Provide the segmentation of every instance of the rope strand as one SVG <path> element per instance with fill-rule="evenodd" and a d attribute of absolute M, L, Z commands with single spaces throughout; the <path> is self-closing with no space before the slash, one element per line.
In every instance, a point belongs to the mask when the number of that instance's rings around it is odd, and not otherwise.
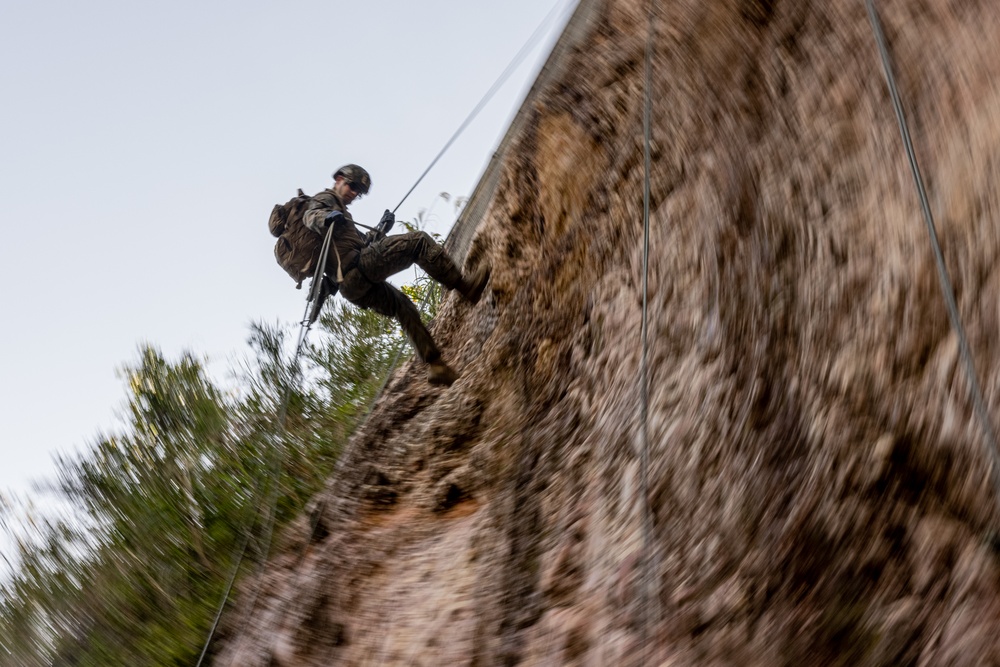
<path fill-rule="evenodd" d="M 648 299 L 650 236 L 652 109 L 652 64 L 655 35 L 656 0 L 650 0 L 648 19 L 649 23 L 644 60 L 644 90 L 643 123 L 644 149 L 643 224 L 642 293 L 640 400 L 641 427 L 640 490 L 642 497 L 642 523 L 644 550 L 642 561 L 644 587 L 642 604 L 643 608 L 642 643 L 648 657 L 656 648 L 649 645 L 650 628 L 659 622 L 659 616 L 655 583 L 654 534 L 653 518 L 649 495 L 650 458 L 648 426 L 649 394 L 648 344 Z"/>
<path fill-rule="evenodd" d="M 900 132 L 920 201 L 921 208 L 935 259 L 941 287 L 950 321 L 958 339 L 961 358 L 964 366 L 974 407 L 986 442 L 987 453 L 991 458 L 991 475 L 998 503 L 1000 503 L 1000 449 L 979 381 L 967 335 L 961 319 L 953 285 L 949 275 L 936 229 L 925 186 L 919 167 L 892 67 L 888 46 L 873 0 L 866 0 L 866 5 L 876 41 Z"/>
<path fill-rule="evenodd" d="M 552 8 L 507 66 L 501 74 L 465 119 L 392 211 L 396 212 L 441 158 L 509 78 L 527 55 L 536 44 L 544 33 L 544 29 L 554 16 L 561 3 L 557 2 Z"/>
<path fill-rule="evenodd" d="M 494 83 L 395 207 L 393 213 L 397 211 L 441 158 L 509 78 L 544 34 L 547 26 L 556 15 L 562 3 L 558 1 L 552 8 Z M 298 377 L 299 359 L 305 347 L 308 335 L 312 325 L 311 311 L 315 306 L 314 301 L 322 294 L 321 284 L 329 248 L 332 242 L 332 224 L 327 232 L 310 286 L 306 307 L 301 323 L 299 337 L 292 360 L 293 380 L 286 388 L 279 411 L 277 422 L 280 434 L 284 433 L 288 402 L 293 385 Z M 252 525 L 246 534 L 234 567 L 229 577 L 227 585 L 209 633 L 196 666 L 201 667 L 231 594 L 235 579 L 246 555 Z M 266 544 L 262 558 L 263 565 L 270 551 L 277 496 L 276 488 L 272 487 L 269 497 L 270 508 L 265 528 Z M 370 409 L 384 390 L 393 371 L 398 363 L 401 353 L 401 348 L 396 354 Z M 253 601 L 248 608 L 247 617 L 251 613 L 259 592 L 259 580 L 253 595 Z M 258 505 L 251 523 L 259 516 L 261 509 Z M 272 477 L 276 477 L 276 471 L 272 469 Z"/>
<path fill-rule="evenodd" d="M 299 359 L 304 349 L 308 334 L 313 323 L 309 316 L 315 299 L 319 298 L 321 282 L 333 235 L 333 225 L 330 225 L 325 236 L 310 287 L 305 310 L 300 326 L 299 336 L 291 364 L 292 373 L 283 393 L 276 420 L 276 428 L 271 439 L 272 460 L 268 470 L 268 516 L 265 522 L 263 546 L 259 570 L 266 561 L 270 551 L 273 534 L 273 525 L 276 517 L 277 485 L 280 464 L 277 443 L 286 432 L 287 414 L 291 393 L 299 380 Z M 245 558 L 250 536 L 253 526 L 261 512 L 262 507 L 258 504 L 246 533 L 237 558 L 196 666 L 201 667 L 211 642 L 215 635 L 223 612 L 228 603 L 237 574 Z M 258 576 L 251 603 L 248 607 L 246 623 L 259 594 L 260 582 Z"/>

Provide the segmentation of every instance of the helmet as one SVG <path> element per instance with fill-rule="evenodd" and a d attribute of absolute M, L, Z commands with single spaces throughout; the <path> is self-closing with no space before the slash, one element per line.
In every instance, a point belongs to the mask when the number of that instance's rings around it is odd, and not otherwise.
<path fill-rule="evenodd" d="M 347 164 L 336 170 L 333 175 L 334 180 L 337 176 L 341 176 L 360 187 L 359 194 L 367 194 L 371 185 L 371 181 L 370 176 L 366 170 L 355 164 Z"/>

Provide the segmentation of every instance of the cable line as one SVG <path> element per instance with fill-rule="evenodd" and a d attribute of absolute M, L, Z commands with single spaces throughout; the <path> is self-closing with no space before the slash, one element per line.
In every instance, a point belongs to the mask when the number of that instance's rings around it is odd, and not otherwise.
<path fill-rule="evenodd" d="M 223 594 L 223 600 L 217 610 L 207 639 L 203 647 L 196 664 L 199 667 L 202 663 L 209 647 L 210 642 L 217 630 L 225 605 L 231 593 L 239 568 L 242 563 L 249 542 L 251 530 L 244 531 L 242 544 L 239 550 L 240 554 L 235 565 L 230 574 Z M 257 512 L 254 512 L 254 519 L 256 518 Z"/>
<path fill-rule="evenodd" d="M 953 285 L 949 275 L 936 229 L 925 186 L 918 164 L 892 67 L 887 42 L 873 0 L 866 0 L 866 5 L 879 52 L 897 121 L 915 184 L 933 252 L 950 321 L 958 339 L 960 352 L 973 401 L 974 408 L 981 426 L 986 442 L 987 453 L 991 456 L 991 475 L 998 503 L 1000 503 L 1000 449 L 978 378 L 967 335 L 962 323 Z"/>
<path fill-rule="evenodd" d="M 445 153 L 481 111 L 517 68 L 543 35 L 548 23 L 554 18 L 561 3 L 557 2 L 545 17 L 490 88 L 484 95 L 420 176 L 392 211 L 394 213 L 398 210 Z"/>
<path fill-rule="evenodd" d="M 643 581 L 642 604 L 643 620 L 641 634 L 643 648 L 648 658 L 653 649 L 649 644 L 650 627 L 659 622 L 658 606 L 655 586 L 653 519 L 649 495 L 649 483 L 650 461 L 648 423 L 649 397 L 648 344 L 648 297 L 650 238 L 651 178 L 652 107 L 652 61 L 656 34 L 655 27 L 657 0 L 649 0 L 648 28 L 644 59 L 643 146 L 644 170 L 643 199 L 642 312 L 641 331 L 640 404 L 641 453 L 640 460 L 640 485 L 644 550 L 642 561 L 642 577 Z"/>
<path fill-rule="evenodd" d="M 276 420 L 276 432 L 272 434 L 271 443 L 272 459 L 268 469 L 268 517 L 264 524 L 264 536 L 260 568 L 266 562 L 271 546 L 277 498 L 277 481 L 280 463 L 277 454 L 277 442 L 286 432 L 287 412 L 292 390 L 298 383 L 300 372 L 299 359 L 304 349 L 309 331 L 315 320 L 310 317 L 311 311 L 315 306 L 313 301 L 319 298 L 325 265 L 332 240 L 333 225 L 330 225 L 324 239 L 307 298 L 306 308 L 300 326 L 299 337 L 291 364 L 292 374 L 284 390 Z M 251 520 L 235 563 L 198 661 L 195 667 L 201 667 L 231 594 L 237 574 L 245 558 L 250 536 L 255 522 L 260 515 L 262 507 L 258 505 Z M 259 593 L 260 583 L 258 576 L 251 603 L 247 608 L 247 615 L 251 613 Z"/>

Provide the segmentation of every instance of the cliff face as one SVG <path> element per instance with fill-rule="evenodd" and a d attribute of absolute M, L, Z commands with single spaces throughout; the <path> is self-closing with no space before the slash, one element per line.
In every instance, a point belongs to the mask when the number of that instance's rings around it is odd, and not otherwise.
<path fill-rule="evenodd" d="M 434 334 L 463 376 L 452 388 L 430 388 L 415 362 L 400 368 L 329 483 L 313 539 L 275 558 L 249 623 L 228 639 L 215 664 L 248 666 L 517 664 L 1000 665 L 1000 516 L 987 453 L 940 290 L 934 261 L 862 0 L 661 2 L 653 67 L 652 215 L 649 278 L 649 505 L 654 519 L 650 541 L 643 536 L 640 402 L 643 166 L 642 115 L 646 4 L 634 0 L 583 3 L 580 12 L 593 12 L 582 43 L 563 55 L 563 73 L 540 89 L 503 161 L 499 186 L 465 261 L 493 265 L 486 297 L 474 308 L 452 295 L 437 318 Z M 882 0 L 878 1 L 949 268 L 991 413 L 1000 415 L 1000 271 L 1000 87 L 1000 6 L 993 0 Z"/>

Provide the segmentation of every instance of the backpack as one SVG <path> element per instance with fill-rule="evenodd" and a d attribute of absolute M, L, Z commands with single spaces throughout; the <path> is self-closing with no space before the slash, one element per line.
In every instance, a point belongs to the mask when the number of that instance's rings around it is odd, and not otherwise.
<path fill-rule="evenodd" d="M 297 288 L 301 288 L 302 281 L 313 275 L 315 258 L 321 243 L 319 236 L 305 227 L 303 217 L 312 199 L 298 188 L 297 195 L 284 204 L 276 204 L 272 210 L 268 222 L 270 233 L 278 239 L 274 249 L 276 261 L 297 284 Z"/>
<path fill-rule="evenodd" d="M 319 235 L 306 228 L 303 222 L 303 217 L 313 199 L 298 188 L 297 195 L 284 204 L 275 205 L 269 217 L 268 226 L 272 235 L 278 237 L 274 251 L 277 262 L 297 283 L 296 288 L 300 289 L 304 280 L 314 274 L 314 265 L 322 244 Z M 322 275 L 319 281 L 313 280 L 307 300 L 312 303 L 306 319 L 310 325 L 317 320 L 326 299 L 335 295 L 339 289 L 339 285 L 328 276 Z"/>

